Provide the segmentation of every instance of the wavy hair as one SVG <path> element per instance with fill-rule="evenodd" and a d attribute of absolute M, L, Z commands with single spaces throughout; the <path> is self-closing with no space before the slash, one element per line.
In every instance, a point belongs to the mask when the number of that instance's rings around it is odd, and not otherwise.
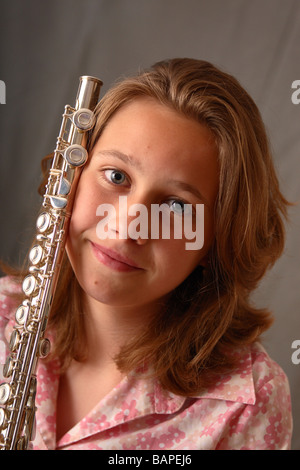
<path fill-rule="evenodd" d="M 230 371 L 235 365 L 234 349 L 253 342 L 273 323 L 268 310 L 255 308 L 250 302 L 250 295 L 265 273 L 282 253 L 284 245 L 284 227 L 283 220 L 286 216 L 287 202 L 281 193 L 273 164 L 265 128 L 256 104 L 235 78 L 205 61 L 185 58 L 162 61 L 133 77 L 123 79 L 115 84 L 101 100 L 96 109 L 96 125 L 89 136 L 88 147 L 91 151 L 111 117 L 125 104 L 140 97 L 147 96 L 185 116 L 207 126 L 214 135 L 219 154 L 220 175 L 219 190 L 215 207 L 215 235 L 205 270 L 199 267 L 179 286 L 173 291 L 168 304 L 143 332 L 126 344 L 115 359 L 119 369 L 127 373 L 147 364 L 165 389 L 184 396 L 193 396 L 203 388 L 212 385 L 220 374 Z M 62 361 L 62 369 L 71 359 L 84 360 L 87 349 L 80 298 L 80 289 L 66 256 L 61 273 L 48 327 L 55 328 L 55 352 Z"/>

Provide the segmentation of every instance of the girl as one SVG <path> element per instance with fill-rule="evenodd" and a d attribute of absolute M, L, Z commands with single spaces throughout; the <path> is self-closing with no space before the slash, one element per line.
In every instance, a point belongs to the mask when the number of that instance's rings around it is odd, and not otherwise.
<path fill-rule="evenodd" d="M 236 80 L 207 62 L 189 59 L 176 59 L 155 64 L 151 69 L 116 84 L 102 99 L 96 109 L 96 125 L 89 137 L 89 159 L 80 178 L 71 219 L 65 258 L 48 326 L 52 339 L 52 353 L 49 359 L 38 362 L 37 432 L 33 449 L 190 449 L 289 449 L 291 436 L 291 412 L 288 382 L 282 370 L 269 357 L 259 342 L 259 336 L 272 324 L 269 312 L 253 307 L 249 297 L 266 271 L 282 253 L 284 242 L 283 220 L 287 204 L 279 189 L 271 158 L 264 126 L 256 105 Z M 195 249 L 187 249 L 187 236 L 175 237 L 175 221 L 188 221 L 197 234 L 197 210 L 204 206 L 203 244 Z M 162 226 L 157 237 L 151 236 L 151 207 L 160 204 L 170 223 L 170 237 L 162 237 Z M 2 293 L 1 340 L 9 336 L 13 315 L 13 299 Z M 146 209 L 147 217 L 143 219 L 143 230 L 128 231 L 133 212 L 123 210 L 120 202 L 125 200 L 130 209 L 136 204 Z M 99 209 L 104 203 L 115 209 L 115 215 L 107 219 L 106 236 L 99 237 L 99 224 L 105 214 Z M 2 290 L 11 290 L 12 279 L 2 278 Z"/>

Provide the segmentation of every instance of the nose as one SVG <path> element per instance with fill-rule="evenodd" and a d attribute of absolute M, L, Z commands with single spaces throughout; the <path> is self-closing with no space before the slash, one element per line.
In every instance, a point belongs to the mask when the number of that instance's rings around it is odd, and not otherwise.
<path fill-rule="evenodd" d="M 142 245 L 146 244 L 149 237 L 149 213 L 146 205 L 132 200 L 126 196 L 120 196 L 118 205 L 115 209 L 115 220 L 111 220 L 111 223 L 114 228 L 118 238 L 129 239 L 135 241 L 138 245 Z"/>

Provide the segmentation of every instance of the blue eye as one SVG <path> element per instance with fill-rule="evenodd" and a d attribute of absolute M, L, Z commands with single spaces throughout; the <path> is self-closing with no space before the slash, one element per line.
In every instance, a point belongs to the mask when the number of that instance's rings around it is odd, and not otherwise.
<path fill-rule="evenodd" d="M 173 212 L 177 213 L 181 213 L 181 215 L 184 211 L 184 203 L 182 201 L 174 200 L 172 201 L 170 201 L 170 206 Z"/>
<path fill-rule="evenodd" d="M 105 176 L 113 183 L 117 185 L 119 185 L 125 182 L 126 181 L 126 177 L 123 172 L 122 172 L 118 170 L 106 170 L 105 172 Z"/>
<path fill-rule="evenodd" d="M 192 213 L 191 204 L 185 204 L 183 201 L 174 199 L 168 202 L 168 204 L 171 210 L 176 214 L 180 214 L 180 215 L 184 214 L 186 215 Z"/>

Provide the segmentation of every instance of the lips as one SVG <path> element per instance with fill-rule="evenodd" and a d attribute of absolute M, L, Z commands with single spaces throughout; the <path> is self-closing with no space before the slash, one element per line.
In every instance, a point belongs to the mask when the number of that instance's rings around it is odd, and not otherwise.
<path fill-rule="evenodd" d="M 134 261 L 115 251 L 91 242 L 90 241 L 93 252 L 95 256 L 100 262 L 109 267 L 118 271 L 123 272 L 135 271 L 142 269 Z"/>

